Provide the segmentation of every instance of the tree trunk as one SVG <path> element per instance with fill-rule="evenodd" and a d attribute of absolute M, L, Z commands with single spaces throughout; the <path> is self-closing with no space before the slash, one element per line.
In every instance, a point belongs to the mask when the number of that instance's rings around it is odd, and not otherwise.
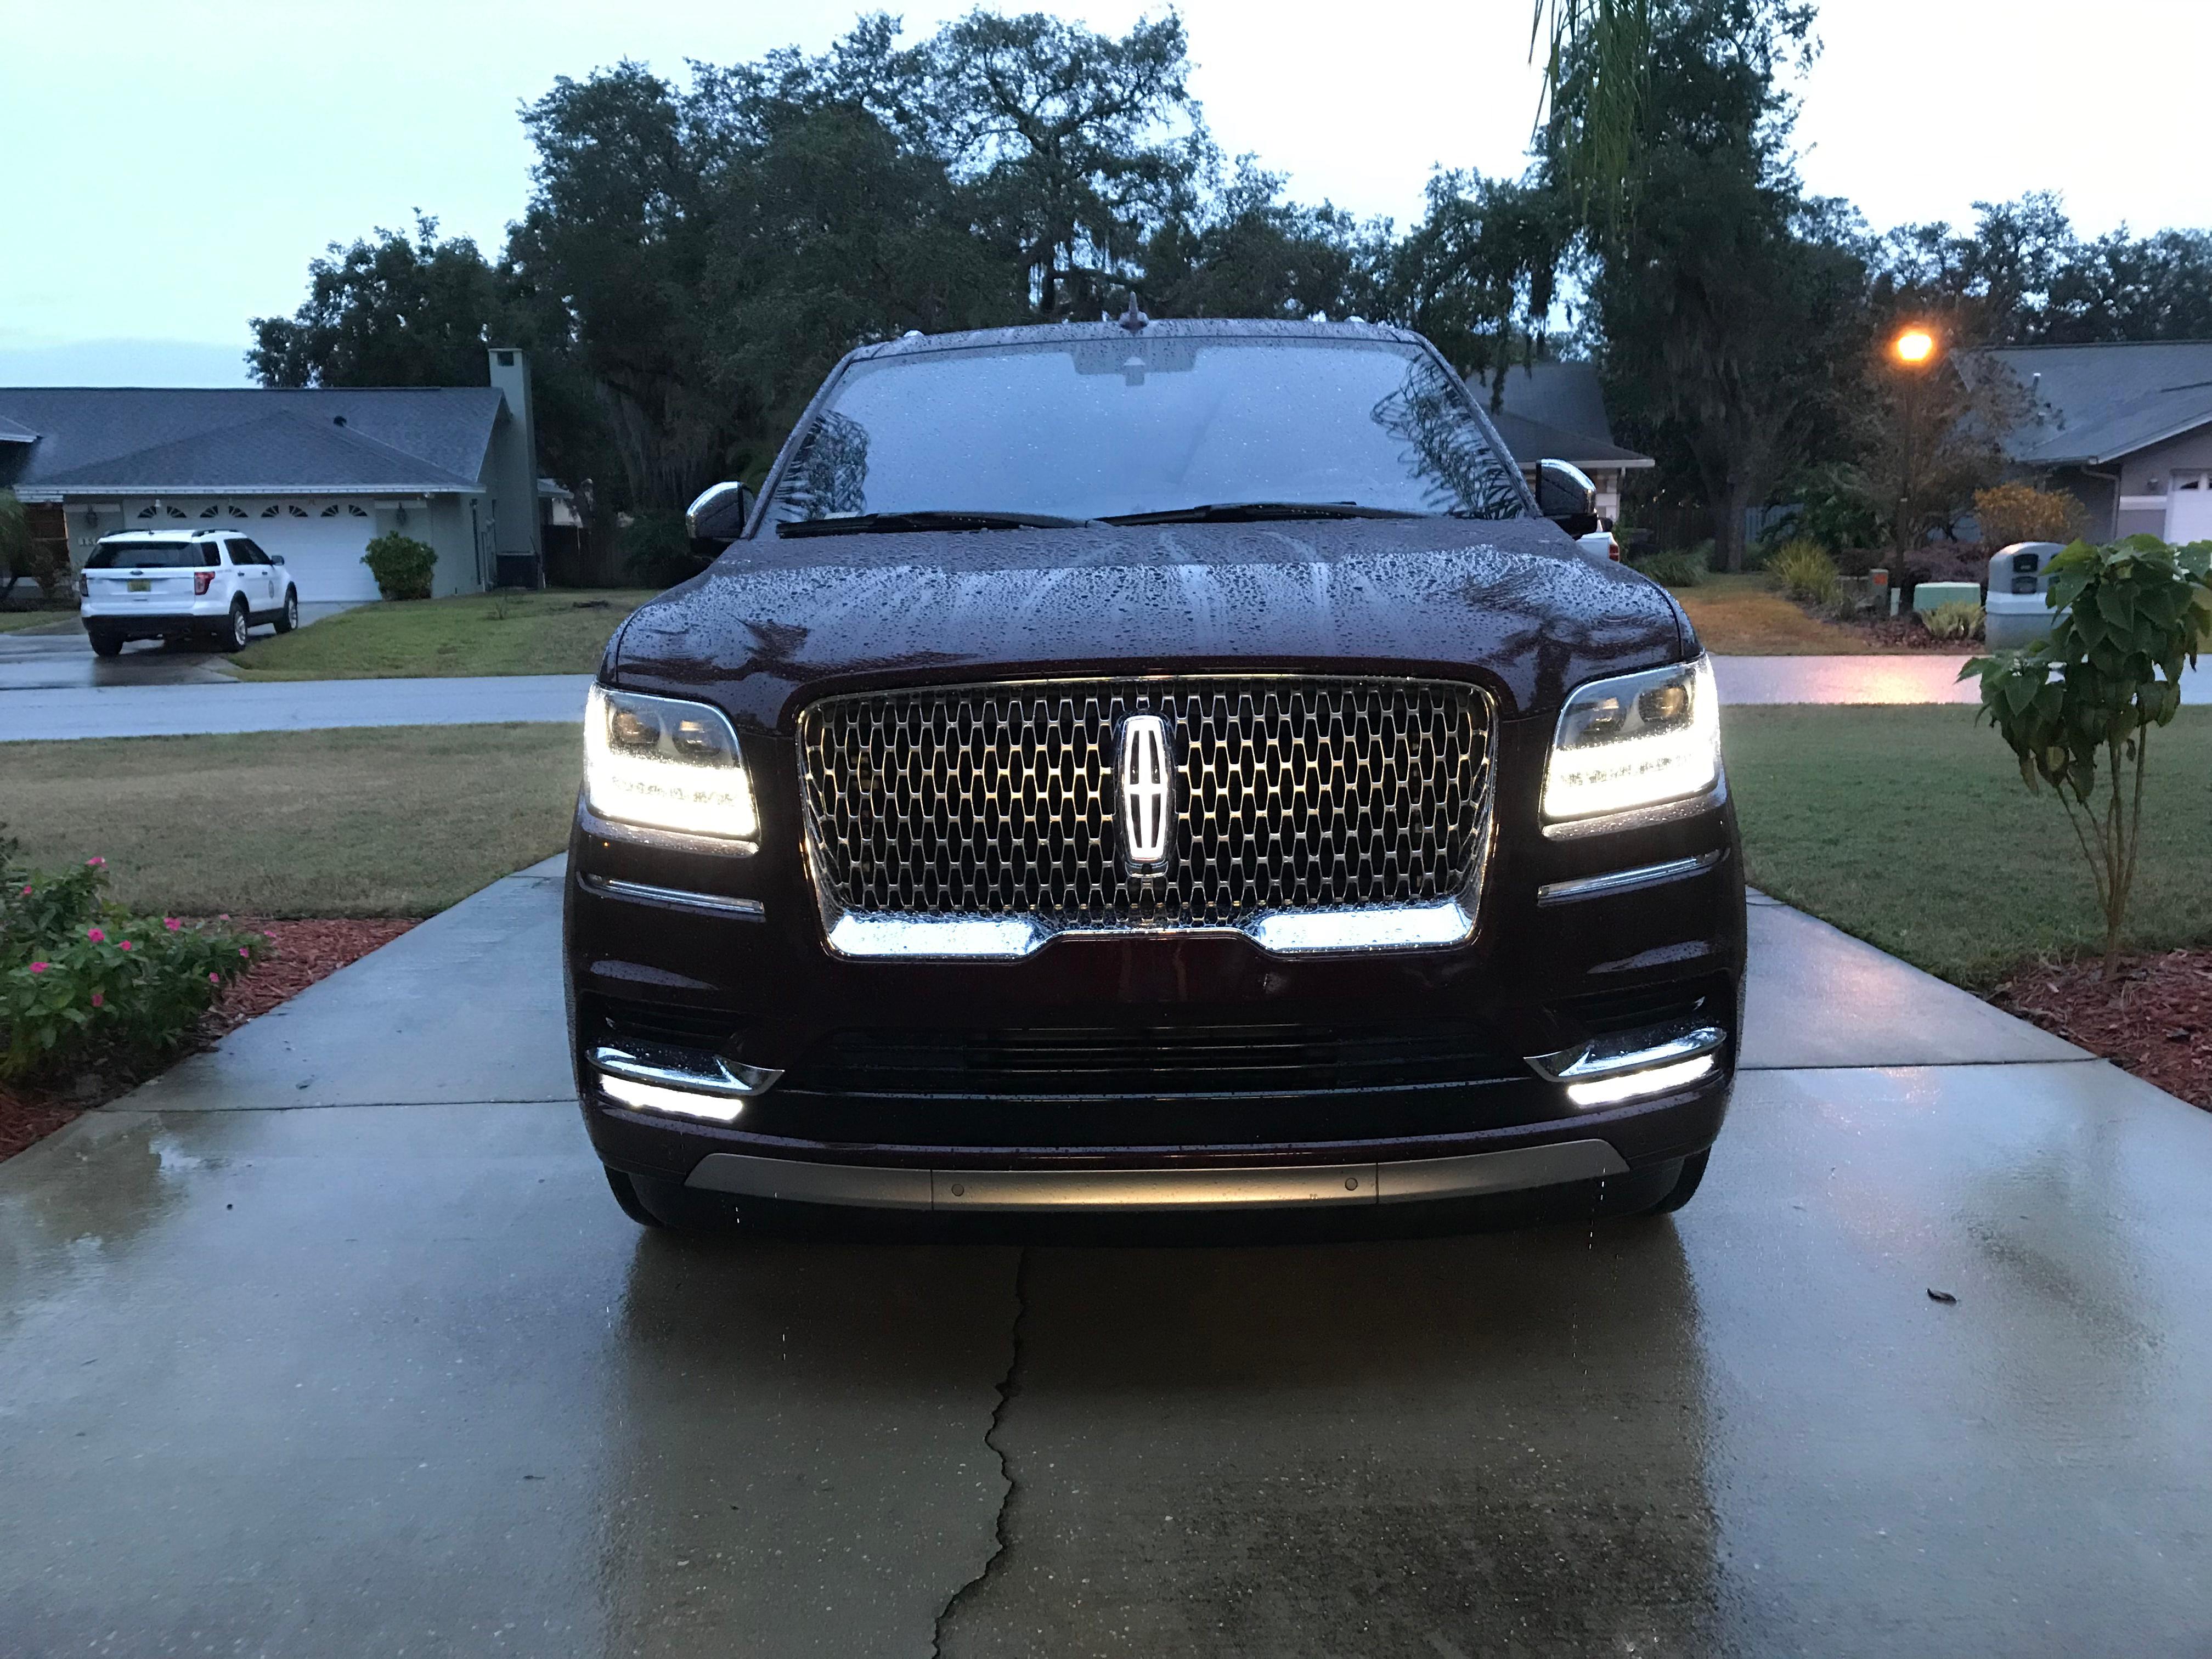
<path fill-rule="evenodd" d="M 1748 489 L 1733 482 L 1722 493 L 1721 499 L 1714 504 L 1715 562 L 1718 568 L 1732 574 L 1742 571 L 1746 550 L 1745 520 L 1751 503 Z"/>

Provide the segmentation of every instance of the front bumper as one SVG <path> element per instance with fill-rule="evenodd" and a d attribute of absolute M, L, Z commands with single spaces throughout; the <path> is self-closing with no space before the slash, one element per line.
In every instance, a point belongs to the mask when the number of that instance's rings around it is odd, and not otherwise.
<path fill-rule="evenodd" d="M 574 1055 L 585 1119 L 599 1154 L 611 1168 L 709 1191 L 801 1204 L 943 1212 L 1214 1210 L 1405 1204 L 1604 1180 L 1701 1152 L 1718 1135 L 1732 1079 L 1744 955 L 1743 887 L 1731 807 L 1723 796 L 1706 812 L 1613 836 L 1551 841 L 1504 811 L 1471 939 L 1445 947 L 1340 955 L 1273 954 L 1243 934 L 1067 934 L 1014 960 L 866 959 L 836 952 L 798 857 L 717 851 L 673 837 L 635 839 L 580 811 L 571 845 L 565 933 Z M 1344 1086 L 1078 1089 L 1061 1079 L 1030 1091 L 994 1075 L 980 1087 L 825 1065 L 822 1056 L 856 1034 L 872 1050 L 932 1054 L 952 1038 L 1136 1042 L 1243 1030 L 1345 1034 L 1457 1035 L 1502 1061 L 1462 1076 L 1368 1070 Z M 773 1081 L 718 1122 L 692 1121 L 622 1103 L 605 1091 L 592 1050 L 642 1038 L 647 1044 L 694 1046 Z M 1575 1104 L 1567 1082 L 1528 1062 L 1639 1030 L 1678 1031 L 1686 1019 L 1719 1028 L 1710 1066 L 1666 1091 L 1616 1103 Z M 774 823 L 781 792 L 770 775 L 763 821 Z"/>

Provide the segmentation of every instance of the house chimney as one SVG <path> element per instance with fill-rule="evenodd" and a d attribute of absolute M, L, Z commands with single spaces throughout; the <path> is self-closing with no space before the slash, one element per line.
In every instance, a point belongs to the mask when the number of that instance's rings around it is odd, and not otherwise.
<path fill-rule="evenodd" d="M 495 551 L 505 553 L 526 553 L 542 558 L 538 493 L 538 464 L 528 355 L 518 348 L 494 345 L 488 349 L 489 384 L 502 394 L 508 419 L 495 444 L 500 454 L 493 472 L 496 491 L 495 524 Z"/>

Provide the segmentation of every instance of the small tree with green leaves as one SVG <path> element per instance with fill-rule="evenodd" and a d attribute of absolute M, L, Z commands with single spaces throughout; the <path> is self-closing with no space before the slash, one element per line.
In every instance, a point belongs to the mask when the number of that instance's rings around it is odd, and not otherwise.
<path fill-rule="evenodd" d="M 2212 634 L 2212 542 L 2176 549 L 2153 537 L 2138 535 L 2105 547 L 2076 541 L 2052 561 L 2047 602 L 2060 616 L 2046 640 L 2027 650 L 1970 659 L 1959 677 L 1979 676 L 1983 709 L 2014 752 L 2029 791 L 2048 783 L 2064 811 L 2091 870 L 2104 922 L 2104 973 L 2110 980 L 2116 969 L 2137 860 L 2149 731 L 2172 722 L 2180 706 L 2180 675 Z"/>

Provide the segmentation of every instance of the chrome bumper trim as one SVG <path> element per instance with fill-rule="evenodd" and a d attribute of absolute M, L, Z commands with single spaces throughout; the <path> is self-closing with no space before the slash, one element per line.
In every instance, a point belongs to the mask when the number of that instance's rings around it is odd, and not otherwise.
<path fill-rule="evenodd" d="M 1537 902 L 1540 907 L 1632 891 L 1699 874 L 1717 866 L 1723 854 L 1718 848 L 1695 856 L 1607 872 L 1601 875 L 1547 884 L 1538 889 Z"/>
<path fill-rule="evenodd" d="M 752 1096 L 763 1092 L 782 1076 L 781 1070 L 745 1065 L 718 1055 L 708 1056 L 713 1070 L 702 1069 L 694 1051 L 662 1050 L 654 1045 L 634 1043 L 628 1047 L 600 1046 L 591 1049 L 588 1059 L 594 1068 L 609 1076 L 670 1090 L 724 1097 Z"/>
<path fill-rule="evenodd" d="M 581 878 L 586 888 L 606 896 L 759 921 L 765 920 L 764 904 L 760 901 L 697 892 L 587 874 Z"/>
<path fill-rule="evenodd" d="M 1727 1031 L 1719 1026 L 1682 1023 L 1603 1036 L 1567 1049 L 1527 1057 L 1528 1065 L 1547 1080 L 1571 1085 L 1680 1062 L 1717 1053 L 1727 1042 Z"/>
<path fill-rule="evenodd" d="M 1032 917 L 975 915 L 908 916 L 842 912 L 830 920 L 826 935 L 830 949 L 840 956 L 860 958 L 1019 960 L 1058 938 L 1244 937 L 1273 955 L 1370 952 L 1437 948 L 1463 943 L 1474 934 L 1474 918 L 1462 901 L 1455 898 L 1419 904 L 1267 912 L 1236 927 L 1053 927 Z"/>
<path fill-rule="evenodd" d="M 1193 1212 L 1430 1201 L 1491 1194 L 1624 1175 L 1628 1167 L 1609 1142 L 1589 1139 L 1443 1158 L 1352 1164 L 1147 1170 L 1001 1170 L 920 1169 L 818 1164 L 733 1153 L 710 1153 L 691 1171 L 688 1187 L 731 1194 L 850 1206 L 985 1213 L 1053 1212 Z"/>

